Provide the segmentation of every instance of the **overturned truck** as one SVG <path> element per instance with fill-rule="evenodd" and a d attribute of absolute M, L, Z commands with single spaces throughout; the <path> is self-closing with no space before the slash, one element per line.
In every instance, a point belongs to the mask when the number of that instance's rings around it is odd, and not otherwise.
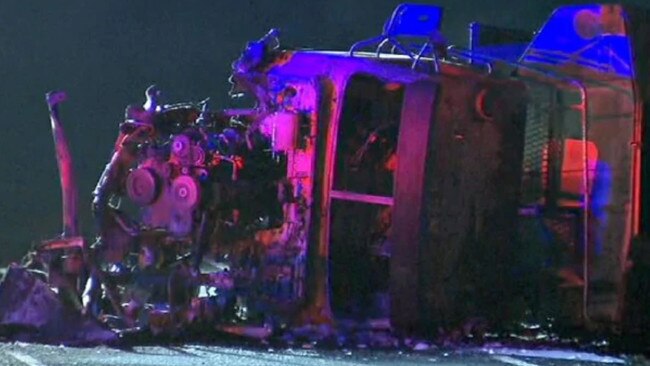
<path fill-rule="evenodd" d="M 443 9 L 427 5 L 402 4 L 397 8 L 378 37 L 355 44 L 346 53 L 282 49 L 275 30 L 248 46 L 233 66 L 231 95 L 251 98 L 255 105 L 246 109 L 211 109 L 207 102 L 164 104 L 155 85 L 146 90 L 146 103 L 128 107 L 112 155 L 94 191 L 92 207 L 98 233 L 95 242 L 79 237 L 76 195 L 72 165 L 57 109 L 65 95 L 51 92 L 48 97 L 63 191 L 64 234 L 35 248 L 24 267 L 11 267 L 0 289 L 0 299 L 10 297 L 14 282 L 31 276 L 55 289 L 57 298 L 80 317 L 99 320 L 113 330 L 148 329 L 156 333 L 198 328 L 261 337 L 304 325 L 380 324 L 401 334 L 436 334 L 442 329 L 454 329 L 469 319 L 481 319 L 482 326 L 504 329 L 515 320 L 531 318 L 539 322 L 551 319 L 565 326 L 645 329 L 649 309 L 643 303 L 648 263 L 645 235 L 648 229 L 647 158 L 643 145 L 647 117 L 650 23 L 643 12 L 616 5 L 570 6 L 557 9 L 537 34 L 475 24 L 470 25 L 470 46 L 466 49 L 447 45 L 440 31 Z M 39 302 L 26 300 L 0 309 L 0 325 L 17 326 L 28 308 Z"/>

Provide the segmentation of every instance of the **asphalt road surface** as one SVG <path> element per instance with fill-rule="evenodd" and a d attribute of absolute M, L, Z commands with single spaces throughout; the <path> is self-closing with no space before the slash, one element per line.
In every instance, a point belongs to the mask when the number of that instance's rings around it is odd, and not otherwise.
<path fill-rule="evenodd" d="M 356 350 L 326 351 L 303 349 L 258 349 L 204 345 L 158 346 L 135 347 L 128 349 L 118 349 L 105 347 L 83 348 L 26 344 L 22 343 L 0 343 L 0 365 L 42 366 L 47 365 L 148 365 L 236 365 L 258 366 L 273 365 L 301 366 L 338 365 L 463 365 L 526 366 L 553 366 L 596 365 L 604 366 L 648 364 L 642 357 L 607 356 L 567 351 L 540 351 L 521 349 L 493 348 L 447 350 L 431 349 L 408 353 L 398 352 L 381 352 L 365 350 Z"/>

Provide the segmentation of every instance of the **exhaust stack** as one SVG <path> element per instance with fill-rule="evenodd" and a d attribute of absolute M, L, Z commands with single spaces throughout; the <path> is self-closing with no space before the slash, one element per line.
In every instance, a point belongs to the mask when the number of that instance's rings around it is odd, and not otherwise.
<path fill-rule="evenodd" d="M 74 172 L 73 165 L 68 143 L 59 116 L 59 104 L 67 99 L 66 93 L 59 91 L 54 91 L 46 94 L 46 101 L 48 105 L 58 168 L 59 170 L 62 194 L 62 211 L 63 227 L 62 238 L 71 238 L 79 236 L 79 228 L 77 211 L 78 205 L 77 187 L 74 177 Z"/>

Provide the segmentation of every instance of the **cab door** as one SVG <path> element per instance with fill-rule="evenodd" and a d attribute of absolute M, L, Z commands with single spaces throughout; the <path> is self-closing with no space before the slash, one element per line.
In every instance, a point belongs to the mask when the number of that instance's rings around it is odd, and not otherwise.
<path fill-rule="evenodd" d="M 328 150 L 334 151 L 332 184 L 328 193 L 329 221 L 328 229 L 329 245 L 329 269 L 330 301 L 333 313 L 338 319 L 347 318 L 361 320 L 389 318 L 389 285 L 391 249 L 389 243 L 395 174 L 397 162 L 397 142 L 399 133 L 404 89 L 401 84 L 387 83 L 371 76 L 358 75 L 348 79 L 335 138 L 328 142 Z"/>

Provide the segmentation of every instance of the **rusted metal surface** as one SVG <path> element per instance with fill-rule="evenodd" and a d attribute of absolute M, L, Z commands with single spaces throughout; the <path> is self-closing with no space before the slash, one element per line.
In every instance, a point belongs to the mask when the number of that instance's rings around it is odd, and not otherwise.
<path fill-rule="evenodd" d="M 516 266 L 516 222 L 522 161 L 525 104 L 522 97 L 523 85 L 512 81 L 490 81 L 471 75 L 442 78 L 439 95 L 441 102 L 435 112 L 429 156 L 427 160 L 424 225 L 426 234 L 421 255 L 423 305 L 427 312 L 422 312 L 430 323 L 452 326 L 471 313 L 484 318 L 491 324 L 498 324 L 511 315 L 508 307 L 516 296 L 513 273 Z M 491 118 L 487 120 L 470 108 L 464 108 L 462 101 L 474 99 L 484 89 L 490 95 L 487 109 Z"/>
<path fill-rule="evenodd" d="M 423 226 L 424 198 L 426 175 L 426 165 L 431 135 L 430 130 L 437 121 L 433 118 L 438 96 L 438 86 L 435 82 L 423 81 L 406 86 L 405 98 L 400 125 L 400 132 L 397 150 L 397 155 L 400 160 L 397 165 L 395 180 L 395 189 L 391 228 L 392 238 L 390 283 L 391 301 L 391 318 L 393 325 L 400 329 L 412 332 L 420 327 L 419 322 L 421 316 L 420 297 L 421 289 L 419 288 L 422 236 Z"/>

